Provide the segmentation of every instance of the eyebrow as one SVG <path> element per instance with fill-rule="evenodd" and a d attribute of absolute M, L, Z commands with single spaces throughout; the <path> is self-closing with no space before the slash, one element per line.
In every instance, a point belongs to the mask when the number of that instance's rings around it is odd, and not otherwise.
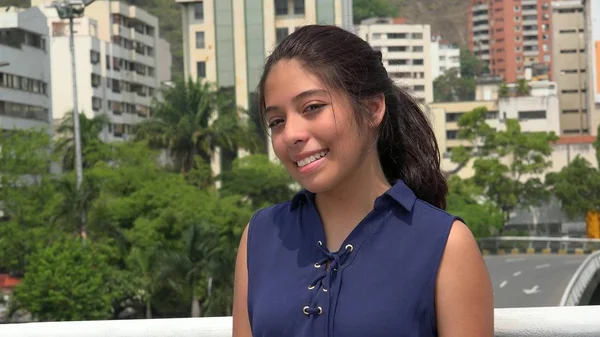
<path fill-rule="evenodd" d="M 328 93 L 327 90 L 321 89 L 312 89 L 305 91 L 295 96 L 292 100 L 295 103 L 300 100 L 307 97 L 315 95 L 325 95 Z M 266 107 L 265 112 L 266 113 L 277 109 L 277 106 L 268 106 L 270 107 Z"/>

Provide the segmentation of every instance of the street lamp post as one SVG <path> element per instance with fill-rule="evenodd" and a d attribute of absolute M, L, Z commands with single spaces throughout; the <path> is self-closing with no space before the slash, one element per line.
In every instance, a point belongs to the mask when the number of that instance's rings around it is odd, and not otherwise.
<path fill-rule="evenodd" d="M 61 2 L 56 1 L 51 4 L 56 10 L 60 19 L 69 19 L 71 64 L 72 72 L 73 102 L 73 134 L 75 149 L 75 164 L 77 183 L 77 190 L 81 192 L 81 187 L 83 180 L 82 155 L 78 101 L 78 97 L 76 73 L 76 66 L 74 42 L 74 26 L 73 22 L 74 18 L 78 18 L 83 16 L 85 8 L 95 0 L 65 0 Z M 83 210 L 81 210 L 81 235 L 85 238 L 84 224 L 85 220 L 85 215 Z"/>

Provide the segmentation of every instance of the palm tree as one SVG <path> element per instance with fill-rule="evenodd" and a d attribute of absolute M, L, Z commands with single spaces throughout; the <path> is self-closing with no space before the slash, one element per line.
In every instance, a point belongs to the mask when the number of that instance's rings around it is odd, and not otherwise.
<path fill-rule="evenodd" d="M 211 258 L 210 248 L 212 240 L 209 235 L 205 235 L 206 231 L 206 227 L 202 225 L 194 225 L 183 233 L 183 239 L 184 245 L 182 251 L 168 251 L 163 253 L 161 260 L 161 267 L 158 273 L 160 279 L 164 281 L 177 292 L 188 294 L 191 298 L 191 317 L 200 317 L 199 286 L 201 279 L 207 275 Z"/>
<path fill-rule="evenodd" d="M 167 150 L 178 171 L 185 174 L 195 167 L 195 157 L 199 156 L 205 163 L 210 163 L 215 149 L 219 147 L 226 151 L 234 151 L 239 147 L 245 148 L 251 151 L 256 148 L 258 142 L 256 133 L 249 118 L 244 118 L 245 112 L 236 106 L 233 95 L 222 89 L 218 90 L 211 84 L 190 79 L 186 81 L 177 79 L 173 87 L 165 88 L 162 93 L 163 101 L 154 101 L 153 114 L 151 118 L 136 127 L 136 139 L 146 141 L 152 148 L 159 148 Z"/>
<path fill-rule="evenodd" d="M 83 168 L 89 168 L 99 160 L 104 157 L 104 154 L 107 149 L 107 145 L 100 140 L 99 136 L 105 126 L 109 123 L 109 119 L 107 115 L 103 114 L 90 119 L 84 114 L 80 112 L 79 117 L 82 157 L 82 164 Z M 75 159 L 74 155 L 75 151 L 75 147 L 73 135 L 73 112 L 68 112 L 57 129 L 57 133 L 61 135 L 56 145 L 56 151 L 63 154 L 63 169 L 69 171 L 73 170 L 75 165 Z"/>

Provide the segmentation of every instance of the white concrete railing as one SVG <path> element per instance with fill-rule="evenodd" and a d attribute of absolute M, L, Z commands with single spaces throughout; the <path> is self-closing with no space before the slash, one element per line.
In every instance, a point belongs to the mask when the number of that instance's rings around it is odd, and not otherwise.
<path fill-rule="evenodd" d="M 501 249 L 509 249 L 513 248 L 522 249 L 524 253 L 526 249 L 531 249 L 537 252 L 562 252 L 566 253 L 580 251 L 580 253 L 586 253 L 600 249 L 600 239 L 579 238 L 559 237 L 534 237 L 502 236 L 497 237 L 491 237 L 481 238 L 477 240 L 481 250 L 486 250 L 492 253 Z"/>
<path fill-rule="evenodd" d="M 588 303 L 593 291 L 596 289 L 600 281 L 600 250 L 588 256 L 579 267 L 571 279 L 561 298 L 560 306 L 574 306 Z"/>
<path fill-rule="evenodd" d="M 31 323 L 0 325 L 0 336 L 5 337 L 231 337 L 231 317 L 219 317 L 217 318 L 200 318 L 196 319 L 188 318 L 166 319 L 101 321 L 68 322 Z M 600 306 L 579 306 L 577 307 L 559 307 L 504 309 L 495 309 L 495 337 L 600 337 Z"/>

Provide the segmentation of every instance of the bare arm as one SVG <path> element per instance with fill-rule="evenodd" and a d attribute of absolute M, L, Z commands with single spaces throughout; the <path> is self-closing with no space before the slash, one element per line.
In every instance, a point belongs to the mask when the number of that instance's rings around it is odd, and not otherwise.
<path fill-rule="evenodd" d="M 488 272 L 486 266 L 476 242 L 472 234 L 466 225 L 460 221 L 455 221 L 451 230 L 441 263 L 436 286 L 436 314 L 439 337 L 494 337 L 494 321 L 493 292 Z"/>
<path fill-rule="evenodd" d="M 236 261 L 234 285 L 233 312 L 233 337 L 252 337 L 249 320 L 247 302 L 248 277 L 247 264 L 247 234 L 248 228 L 247 226 L 242 235 L 239 246 Z"/>

